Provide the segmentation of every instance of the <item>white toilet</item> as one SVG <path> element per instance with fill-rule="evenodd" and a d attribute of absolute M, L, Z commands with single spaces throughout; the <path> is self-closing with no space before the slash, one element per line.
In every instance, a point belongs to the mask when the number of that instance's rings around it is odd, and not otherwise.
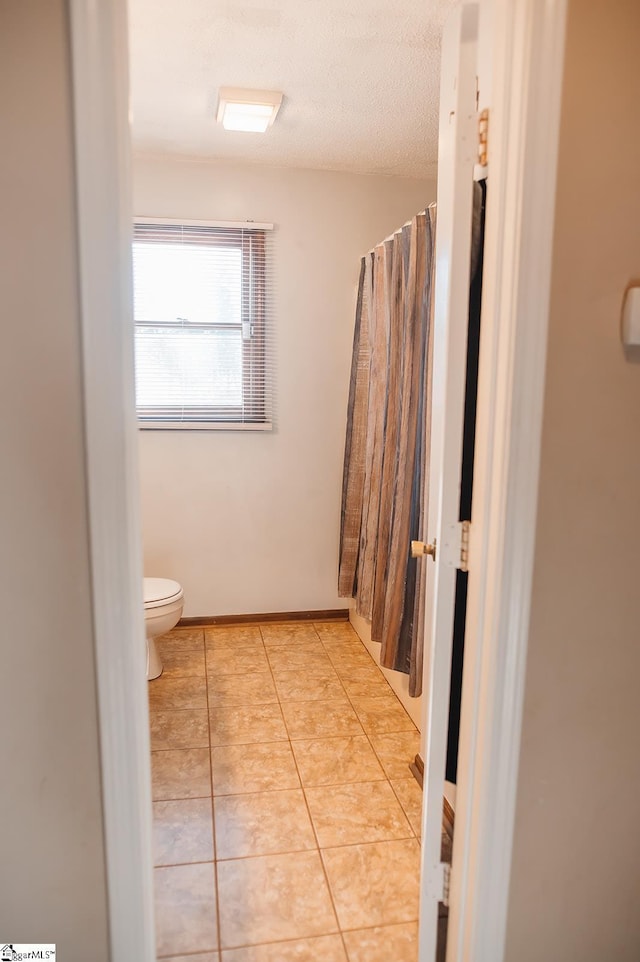
<path fill-rule="evenodd" d="M 147 643 L 147 678 L 151 680 L 160 676 L 163 669 L 162 663 L 156 649 L 155 638 L 160 636 L 171 630 L 178 622 L 182 614 L 184 602 L 183 590 L 180 584 L 173 580 L 156 578 L 144 578 L 144 594 L 145 628 Z"/>

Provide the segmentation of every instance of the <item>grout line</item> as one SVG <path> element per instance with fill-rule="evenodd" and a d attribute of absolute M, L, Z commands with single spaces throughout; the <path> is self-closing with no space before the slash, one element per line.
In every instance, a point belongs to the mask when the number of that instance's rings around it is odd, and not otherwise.
<path fill-rule="evenodd" d="M 268 858 L 278 856 L 298 855 L 304 853 L 312 853 L 317 851 L 321 856 L 323 852 L 357 848 L 364 846 L 376 845 L 399 842 L 410 842 L 417 841 L 417 837 L 412 833 L 403 836 L 384 839 L 363 841 L 321 846 L 317 842 L 314 848 L 296 849 L 234 856 L 217 859 L 218 864 L 243 861 L 259 858 Z M 311 824 L 314 829 L 313 822 L 311 818 Z M 191 863 L 177 863 L 181 864 L 193 864 Z"/>
<path fill-rule="evenodd" d="M 214 864 L 213 866 L 215 887 L 217 944 L 218 959 L 222 959 L 220 898 L 218 881 L 216 828 L 214 794 L 213 769 L 211 734 L 211 719 L 210 712 L 211 708 L 209 696 L 209 685 L 207 669 L 207 655 L 206 636 L 203 630 L 205 669 L 205 677 L 207 708 L 207 723 L 209 764 L 210 774 L 212 831 Z"/>
<path fill-rule="evenodd" d="M 245 797 L 255 795 L 275 794 L 296 791 L 300 791 L 299 787 L 293 788 L 274 788 L 260 789 L 256 791 L 245 791 L 241 792 L 224 794 L 216 793 L 214 797 L 217 798 L 232 798 Z M 279 742 L 277 743 L 260 743 L 263 744 L 283 744 L 283 742 Z"/>
<path fill-rule="evenodd" d="M 327 890 L 345 955 L 348 960 L 347 947 L 342 934 L 342 928 L 333 893 L 320 847 L 317 831 L 310 809 L 304 783 L 300 773 L 297 759 L 292 745 L 291 738 L 289 740 L 290 748 L 300 783 L 305 806 L 309 820 L 316 843 L 318 855 Z M 313 629 L 321 643 L 323 643 L 314 625 Z M 285 718 L 285 728 L 289 731 Z"/>
<path fill-rule="evenodd" d="M 199 865 L 214 865 L 216 859 L 209 859 L 207 860 L 197 860 L 186 862 L 174 862 L 170 863 L 154 864 L 154 869 L 159 868 L 165 869 L 166 868 L 179 868 L 184 866 Z"/>

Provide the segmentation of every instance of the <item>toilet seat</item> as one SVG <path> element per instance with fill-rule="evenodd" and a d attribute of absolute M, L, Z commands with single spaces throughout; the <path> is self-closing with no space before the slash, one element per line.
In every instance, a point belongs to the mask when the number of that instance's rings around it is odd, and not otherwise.
<path fill-rule="evenodd" d="M 144 578 L 143 594 L 145 610 L 161 607 L 171 604 L 179 600 L 183 597 L 183 590 L 179 583 L 170 579 L 152 578 Z"/>
<path fill-rule="evenodd" d="M 147 677 L 149 681 L 160 676 L 163 669 L 161 660 L 156 645 L 155 640 L 173 629 L 179 622 L 183 611 L 184 597 L 182 586 L 177 582 L 169 579 L 155 578 L 143 578 L 144 615 L 147 655 Z"/>

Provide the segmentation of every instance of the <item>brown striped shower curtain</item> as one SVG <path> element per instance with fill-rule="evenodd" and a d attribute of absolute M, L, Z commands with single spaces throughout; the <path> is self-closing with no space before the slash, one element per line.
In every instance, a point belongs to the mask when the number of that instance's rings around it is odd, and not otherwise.
<path fill-rule="evenodd" d="M 362 259 L 357 303 L 346 435 L 342 500 L 339 574 L 339 596 L 355 598 L 357 611 L 371 622 L 372 639 L 381 643 L 381 665 L 408 673 L 410 694 L 420 695 L 422 678 L 424 604 L 426 568 L 410 558 L 410 540 L 424 540 L 426 520 L 425 485 L 428 469 L 431 383 L 431 317 L 436 208 L 430 208 Z"/>

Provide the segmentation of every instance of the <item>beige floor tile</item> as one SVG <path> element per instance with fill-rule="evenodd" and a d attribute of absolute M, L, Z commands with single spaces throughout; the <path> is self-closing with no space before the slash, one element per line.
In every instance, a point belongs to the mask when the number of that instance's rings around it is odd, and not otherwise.
<path fill-rule="evenodd" d="M 395 793 L 398 798 L 415 834 L 420 837 L 421 831 L 422 805 L 423 797 L 422 789 L 414 777 L 410 776 L 409 778 L 395 779 L 391 781 L 391 785 Z"/>
<path fill-rule="evenodd" d="M 284 645 L 305 643 L 313 645 L 318 645 L 320 640 L 316 631 L 312 624 L 302 623 L 304 624 L 284 624 L 262 625 L 261 630 L 265 646 L 284 646 Z"/>
<path fill-rule="evenodd" d="M 341 936 L 337 935 L 329 935 L 314 938 L 243 947 L 238 949 L 227 950 L 222 953 L 222 962 L 348 962 Z"/>
<path fill-rule="evenodd" d="M 203 629 L 199 628 L 193 628 L 179 629 L 177 628 L 156 639 L 156 644 L 161 644 L 166 648 L 171 647 L 175 650 L 198 650 L 203 647 L 204 635 Z"/>
<path fill-rule="evenodd" d="M 330 641 L 340 641 L 345 640 L 349 642 L 353 640 L 360 642 L 359 637 L 351 625 L 347 620 L 332 622 L 314 622 L 314 628 L 323 642 Z"/>
<path fill-rule="evenodd" d="M 300 788 L 300 783 L 292 750 L 288 741 L 266 743 L 244 744 L 219 746 L 212 749 L 212 768 L 214 795 L 242 794 L 263 791 Z"/>
<path fill-rule="evenodd" d="M 253 646 L 262 647 L 263 645 L 260 629 L 256 624 L 249 626 L 225 626 L 206 628 L 204 632 L 206 648 L 211 649 L 233 647 L 249 647 Z"/>
<path fill-rule="evenodd" d="M 182 953 L 208 952 L 217 949 L 217 927 L 214 868 L 213 863 L 158 868 L 154 870 L 157 957 L 170 956 Z"/>
<path fill-rule="evenodd" d="M 287 732 L 284 723 L 281 708 L 278 704 L 265 704 L 253 706 L 232 706 L 210 709 L 210 733 L 212 746 L 235 744 L 279 741 L 287 739 Z"/>
<path fill-rule="evenodd" d="M 154 865 L 159 866 L 212 861 L 214 857 L 213 842 L 212 807 L 211 800 L 207 798 L 198 798 L 173 801 L 158 801 L 153 803 L 153 821 Z"/>
<path fill-rule="evenodd" d="M 338 928 L 318 852 L 299 852 L 293 854 L 273 855 L 218 862 L 218 873 L 221 940 L 222 948 L 227 948 L 337 933 Z"/>
<path fill-rule="evenodd" d="M 414 761 L 415 756 L 420 750 L 420 733 L 416 730 L 407 730 L 409 731 L 370 735 L 370 740 L 388 778 L 406 778 L 409 773 L 409 764 Z"/>
<path fill-rule="evenodd" d="M 209 746 L 208 713 L 206 709 L 196 710 L 174 710 L 162 712 L 150 712 L 150 734 L 152 750 L 196 748 L 205 748 Z"/>
<path fill-rule="evenodd" d="M 207 707 L 206 681 L 204 674 L 200 676 L 176 677 L 164 675 L 148 683 L 149 707 L 151 711 L 162 711 L 180 709 L 199 709 Z"/>
<path fill-rule="evenodd" d="M 322 699 L 344 698 L 344 689 L 336 673 L 331 670 L 331 674 L 325 673 L 323 668 L 323 673 L 319 675 L 312 673 L 303 673 L 299 671 L 274 671 L 273 675 L 278 695 L 281 701 L 308 701 Z"/>
<path fill-rule="evenodd" d="M 418 962 L 418 922 L 409 922 L 395 925 L 375 927 L 368 929 L 345 932 L 344 936 L 349 962 L 408 962 Z"/>
<path fill-rule="evenodd" d="M 363 645 L 348 645 L 338 646 L 331 644 L 325 644 L 324 647 L 331 661 L 340 677 L 349 676 L 353 669 L 358 669 L 376 667 L 373 660 Z"/>
<path fill-rule="evenodd" d="M 214 804 L 217 859 L 227 859 L 309 850 L 317 847 L 303 792 L 298 790 L 270 791 L 250 794 L 217 796 Z"/>
<path fill-rule="evenodd" d="M 351 697 L 352 704 L 365 732 L 375 734 L 383 732 L 415 731 L 415 725 L 397 698 L 393 693 L 379 697 Z"/>
<path fill-rule="evenodd" d="M 352 669 L 348 674 L 343 674 L 341 681 L 349 697 L 383 697 L 392 693 L 392 689 L 379 669 L 373 665 L 369 667 Z"/>
<path fill-rule="evenodd" d="M 278 702 L 278 698 L 272 676 L 271 671 L 252 671 L 246 674 L 220 675 L 209 673 L 207 677 L 209 700 L 210 709 L 231 705 L 254 705 Z"/>
<path fill-rule="evenodd" d="M 186 798 L 206 797 L 211 795 L 210 763 L 210 754 L 208 748 L 194 749 L 156 751 L 151 753 L 152 783 L 153 800 L 166 800 Z"/>
<path fill-rule="evenodd" d="M 265 672 L 269 670 L 269 666 L 265 653 L 264 647 L 224 647 L 207 650 L 207 673 L 214 676 L 229 675 L 243 675 L 250 672 Z"/>
<path fill-rule="evenodd" d="M 322 854 L 340 923 L 343 930 L 414 921 L 418 919 L 420 848 L 416 838 L 387 841 L 325 849 Z"/>
<path fill-rule="evenodd" d="M 271 646 L 265 648 L 271 669 L 275 671 L 286 671 L 313 672 L 318 675 L 323 671 L 330 676 L 334 675 L 330 660 L 322 645 L 311 646 L 307 643 L 300 643 L 299 645 Z"/>
<path fill-rule="evenodd" d="M 171 642 L 167 645 L 159 641 L 157 648 L 163 667 L 163 677 L 186 677 L 196 675 L 204 675 L 205 669 L 204 647 L 200 646 L 196 649 L 186 649 L 174 647 Z"/>
<path fill-rule="evenodd" d="M 305 789 L 307 801 L 320 847 L 327 848 L 342 845 L 405 838 L 412 836 L 412 829 L 389 783 L 385 780 Z"/>
<path fill-rule="evenodd" d="M 289 734 L 290 739 L 363 734 L 363 730 L 353 709 L 346 698 L 338 700 L 299 702 L 283 702 L 281 706 Z"/>
<path fill-rule="evenodd" d="M 304 786 L 332 785 L 385 779 L 385 775 L 370 745 L 368 738 L 362 734 L 354 736 L 296 740 L 292 744 L 301 779 Z"/>

